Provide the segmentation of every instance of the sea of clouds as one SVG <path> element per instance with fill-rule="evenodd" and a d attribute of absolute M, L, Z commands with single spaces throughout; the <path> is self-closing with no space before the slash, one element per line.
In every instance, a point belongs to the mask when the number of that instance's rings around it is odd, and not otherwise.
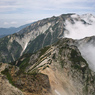
<path fill-rule="evenodd" d="M 73 24 L 68 20 L 66 20 L 65 25 L 66 23 L 66 28 L 67 32 L 65 32 L 64 36 L 68 38 L 77 39 L 81 39 L 86 37 L 95 36 L 95 18 L 93 17 L 86 17 L 88 18 L 84 17 L 83 16 L 83 20 L 84 20 L 89 24 L 85 24 L 81 21 L 75 21 L 74 19 L 74 24 Z M 95 45 L 91 44 L 93 43 L 88 43 L 84 45 L 82 46 L 84 47 L 79 48 L 81 47 L 78 47 L 82 55 L 86 60 L 88 63 L 90 68 L 94 71 L 95 71 Z M 73 18 L 76 17 L 78 16 L 73 16 Z"/>

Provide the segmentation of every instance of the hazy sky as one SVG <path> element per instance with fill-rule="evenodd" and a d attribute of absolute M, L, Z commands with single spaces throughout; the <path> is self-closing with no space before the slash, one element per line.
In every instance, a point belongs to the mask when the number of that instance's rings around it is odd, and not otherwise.
<path fill-rule="evenodd" d="M 0 27 L 9 27 L 16 26 L 16 27 L 24 24 L 27 23 L 33 22 L 47 17 L 51 17 L 51 16 L 55 15 L 55 16 L 67 13 L 75 13 L 79 14 L 90 13 L 95 15 L 95 0 L 0 0 Z"/>

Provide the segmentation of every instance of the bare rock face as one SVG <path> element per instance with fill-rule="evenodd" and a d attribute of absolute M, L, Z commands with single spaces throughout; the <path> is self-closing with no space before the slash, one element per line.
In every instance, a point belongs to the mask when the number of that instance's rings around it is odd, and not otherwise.
<path fill-rule="evenodd" d="M 18 67 L 2 63 L 0 66 L 1 66 L 0 73 L 0 86 L 1 84 L 0 89 L 0 95 L 43 95 L 47 94 L 45 95 L 51 95 L 48 93 L 52 90 L 50 90 L 50 85 L 49 80 L 47 75 L 40 73 L 36 74 L 38 73 L 32 73 L 26 74 L 20 70 L 19 69 Z"/>
<path fill-rule="evenodd" d="M 8 67 L 8 64 L 0 63 L 1 65 L 0 66 L 0 95 L 23 95 L 23 93 L 17 88 L 11 85 L 7 79 L 7 77 L 1 74 L 1 73 L 6 67 L 7 65 Z"/>
<path fill-rule="evenodd" d="M 23 93 L 17 88 L 16 88 L 9 83 L 5 76 L 0 76 L 0 87 L 1 85 L 0 90 L 0 95 L 23 95 Z"/>

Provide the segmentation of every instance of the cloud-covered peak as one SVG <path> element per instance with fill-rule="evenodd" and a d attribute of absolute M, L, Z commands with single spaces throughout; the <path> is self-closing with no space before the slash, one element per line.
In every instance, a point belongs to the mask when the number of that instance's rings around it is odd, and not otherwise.
<path fill-rule="evenodd" d="M 87 23 L 92 24 L 94 23 L 95 25 L 95 16 L 91 14 L 85 14 L 81 15 L 81 18 L 87 22 Z"/>
<path fill-rule="evenodd" d="M 68 32 L 65 33 L 65 37 L 76 39 L 80 39 L 86 37 L 92 36 L 95 35 L 95 17 L 92 15 L 85 15 L 81 16 L 74 14 L 76 15 L 73 15 L 71 16 L 72 20 L 74 23 L 73 24 L 68 20 L 66 20 L 65 25 L 66 23 L 66 28 Z"/>

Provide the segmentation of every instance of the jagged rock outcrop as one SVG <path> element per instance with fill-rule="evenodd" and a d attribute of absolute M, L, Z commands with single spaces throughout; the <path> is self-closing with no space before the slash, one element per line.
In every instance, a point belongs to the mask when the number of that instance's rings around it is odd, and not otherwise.
<path fill-rule="evenodd" d="M 0 95 L 25 95 L 21 92 L 23 91 L 21 91 L 17 88 L 11 85 L 7 79 L 8 76 L 9 78 L 10 77 L 8 74 L 7 78 L 6 76 L 2 75 L 1 73 L 4 69 L 8 67 L 8 64 L 2 63 L 0 63 L 0 91 Z"/>
<path fill-rule="evenodd" d="M 32 73 L 34 74 L 28 73 L 29 74 L 24 73 L 24 70 L 23 73 L 21 68 L 21 71 L 18 67 L 3 63 L 0 66 L 0 86 L 1 84 L 0 89 L 0 95 L 51 95 L 50 92 L 51 92 L 49 80 L 47 75 L 40 73 Z"/>

